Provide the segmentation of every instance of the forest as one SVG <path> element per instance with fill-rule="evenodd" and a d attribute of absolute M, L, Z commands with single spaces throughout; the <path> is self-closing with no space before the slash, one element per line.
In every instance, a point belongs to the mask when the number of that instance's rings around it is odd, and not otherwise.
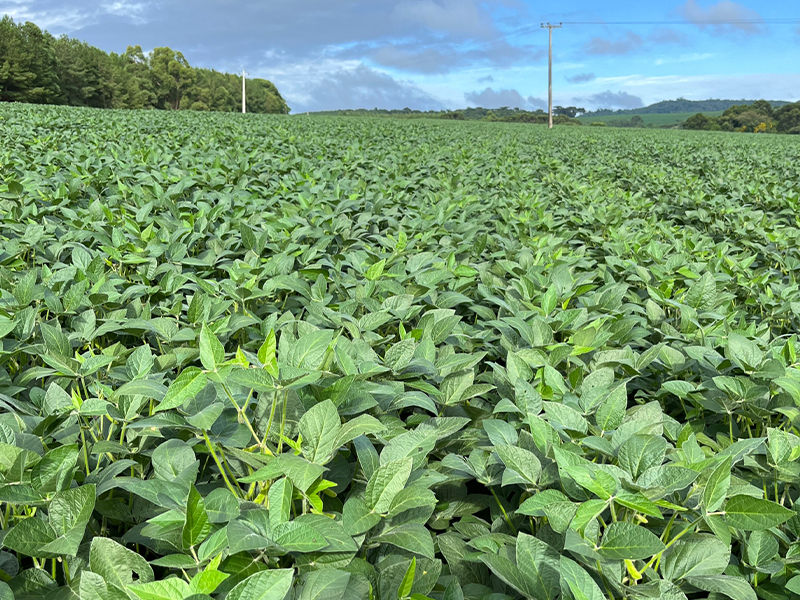
<path fill-rule="evenodd" d="M 686 120 L 682 126 L 686 129 L 716 131 L 729 131 L 757 133 L 777 133 L 800 134 L 800 102 L 789 104 L 784 104 L 776 108 L 769 101 L 759 100 L 749 104 L 735 105 L 725 110 L 721 116 L 713 117 L 698 113 Z"/>
<path fill-rule="evenodd" d="M 31 22 L 17 23 L 8 15 L 0 19 L 0 101 L 66 105 L 95 108 L 189 110 L 231 112 L 241 109 L 241 76 L 191 66 L 181 52 L 165 47 L 155 48 L 146 55 L 140 46 L 128 46 L 124 53 L 107 53 L 82 41 L 64 36 L 56 37 Z M 247 112 L 288 114 L 290 109 L 274 85 L 265 79 L 248 79 L 246 87 Z"/>

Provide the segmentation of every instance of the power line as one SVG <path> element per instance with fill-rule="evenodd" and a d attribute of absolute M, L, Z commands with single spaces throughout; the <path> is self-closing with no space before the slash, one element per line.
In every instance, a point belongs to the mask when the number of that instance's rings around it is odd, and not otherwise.
<path fill-rule="evenodd" d="M 796 18 L 753 19 L 714 20 L 672 21 L 579 21 L 571 22 L 567 21 L 563 22 L 566 25 L 671 25 L 676 26 L 681 25 L 688 26 L 711 25 L 775 24 L 787 24 L 792 25 L 800 22 L 800 17 Z"/>
<path fill-rule="evenodd" d="M 563 21 L 562 25 L 588 25 L 621 26 L 646 25 L 656 26 L 660 25 L 683 26 L 710 26 L 733 25 L 791 25 L 800 24 L 800 17 L 795 18 L 738 19 L 722 20 L 670 21 Z M 472 52 L 489 51 L 494 45 L 502 44 L 510 39 L 533 32 L 541 27 L 532 24 L 523 26 L 500 34 L 494 37 L 480 41 L 466 42 L 466 50 L 434 50 L 438 58 L 443 59 L 461 55 L 465 52 Z M 401 62 L 395 66 L 401 68 L 412 68 L 419 65 L 432 62 L 433 56 L 425 53 L 407 54 Z"/>

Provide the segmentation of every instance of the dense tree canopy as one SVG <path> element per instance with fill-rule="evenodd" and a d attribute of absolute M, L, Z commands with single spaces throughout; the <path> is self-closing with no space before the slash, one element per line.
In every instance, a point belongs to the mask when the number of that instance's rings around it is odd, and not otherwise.
<path fill-rule="evenodd" d="M 728 131 L 764 133 L 783 133 L 800 134 L 800 102 L 796 103 L 783 105 L 776 109 L 769 101 L 759 100 L 749 104 L 735 105 L 729 108 L 719 117 L 709 117 L 700 113 L 692 116 L 683 123 L 683 128 L 697 130 Z"/>
<path fill-rule="evenodd" d="M 123 54 L 107 53 L 80 41 L 63 36 L 57 38 L 32 23 L 16 23 L 7 15 L 0 20 L 0 101 L 81 106 L 103 108 L 207 110 L 231 112 L 241 110 L 241 76 L 191 66 L 181 52 L 166 48 L 156 48 L 146 56 L 140 46 L 129 46 Z M 261 79 L 248 80 L 246 98 L 249 113 L 289 113 L 289 107 L 271 82 Z"/>
<path fill-rule="evenodd" d="M 753 101 L 747 100 L 728 100 L 724 99 L 690 100 L 683 98 L 672 100 L 665 100 L 640 108 L 615 110 L 611 109 L 602 109 L 590 112 L 586 116 L 600 116 L 634 114 L 664 114 L 687 113 L 695 112 L 699 113 L 724 111 L 735 105 L 750 105 Z M 766 102 L 773 107 L 783 106 L 789 102 L 771 100 Z"/>

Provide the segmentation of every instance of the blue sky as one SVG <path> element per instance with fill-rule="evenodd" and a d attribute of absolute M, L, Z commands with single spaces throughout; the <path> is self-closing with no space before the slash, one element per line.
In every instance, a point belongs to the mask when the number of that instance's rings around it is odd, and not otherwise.
<path fill-rule="evenodd" d="M 0 11 L 18 20 L 30 20 L 54 34 L 66 33 L 109 51 L 123 52 L 127 45 L 140 44 L 145 51 L 163 45 L 182 51 L 192 65 L 237 72 L 244 67 L 250 74 L 274 81 L 295 112 L 340 108 L 456 108 L 471 105 L 543 108 L 547 91 L 547 33 L 539 27 L 541 21 L 565 22 L 564 28 L 554 31 L 554 103 L 597 108 L 632 108 L 672 97 L 800 100 L 800 22 L 776 24 L 769 19 L 800 17 L 798 0 L 751 1 L 682 0 L 597 2 L 586 0 L 563 0 L 559 3 L 521 0 L 0 0 Z M 568 24 L 587 21 L 605 23 L 640 21 L 669 24 L 636 25 Z M 710 25 L 708 21 L 738 21 L 732 25 Z"/>

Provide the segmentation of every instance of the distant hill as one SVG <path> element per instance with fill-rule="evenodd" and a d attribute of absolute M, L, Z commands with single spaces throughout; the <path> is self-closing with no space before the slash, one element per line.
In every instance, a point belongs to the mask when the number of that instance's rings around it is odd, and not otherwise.
<path fill-rule="evenodd" d="M 744 104 L 752 104 L 754 100 L 740 100 L 712 99 L 697 101 L 680 98 L 675 100 L 665 100 L 642 108 L 617 110 L 603 109 L 585 113 L 584 117 L 618 115 L 668 114 L 681 113 L 719 112 L 726 110 L 732 106 Z M 769 100 L 773 107 L 777 108 L 791 102 Z"/>

